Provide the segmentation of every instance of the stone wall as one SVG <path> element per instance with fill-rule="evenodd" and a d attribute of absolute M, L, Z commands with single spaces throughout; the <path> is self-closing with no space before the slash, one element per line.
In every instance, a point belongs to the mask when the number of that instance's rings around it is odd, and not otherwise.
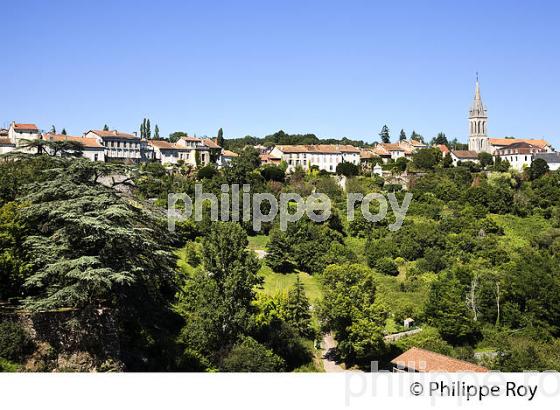
<path fill-rule="evenodd" d="M 107 309 L 90 309 L 84 310 L 66 309 L 53 311 L 33 312 L 5 308 L 0 311 L 0 322 L 8 321 L 20 323 L 30 336 L 35 345 L 35 349 L 24 364 L 24 370 L 31 371 L 119 371 L 124 369 L 120 359 L 120 348 L 117 328 L 114 317 L 111 311 Z"/>

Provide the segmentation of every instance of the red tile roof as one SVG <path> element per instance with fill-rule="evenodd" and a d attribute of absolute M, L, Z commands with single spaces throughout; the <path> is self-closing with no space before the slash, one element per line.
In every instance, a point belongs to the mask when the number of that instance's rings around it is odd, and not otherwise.
<path fill-rule="evenodd" d="M 478 159 L 478 153 L 474 151 L 464 150 L 452 150 L 451 153 L 460 159 Z"/>
<path fill-rule="evenodd" d="M 411 145 L 417 147 L 421 147 L 426 146 L 428 145 L 422 142 L 422 141 L 411 139 L 410 142 Z"/>
<path fill-rule="evenodd" d="M 188 136 L 180 138 L 186 141 L 196 142 L 200 142 L 201 140 L 202 139 L 195 137 Z"/>
<path fill-rule="evenodd" d="M 202 140 L 203 144 L 209 148 L 216 149 L 222 148 L 217 144 L 217 143 L 212 140 L 208 138 L 206 138 Z"/>
<path fill-rule="evenodd" d="M 19 130 L 38 130 L 37 126 L 35 124 L 29 123 L 26 124 L 22 123 L 14 123 L 14 129 Z"/>
<path fill-rule="evenodd" d="M 358 153 L 360 152 L 359 148 L 349 145 L 327 144 L 317 144 L 313 145 L 277 145 L 277 148 L 281 151 L 285 153 L 317 153 L 326 154 L 333 153 L 331 154 L 342 153 Z"/>
<path fill-rule="evenodd" d="M 544 139 L 532 139 L 510 138 L 489 138 L 489 143 L 492 145 L 505 146 L 510 145 L 515 143 L 524 142 L 537 146 L 541 148 L 544 148 L 551 145 Z"/>
<path fill-rule="evenodd" d="M 105 138 L 103 137 L 109 138 L 132 139 L 140 139 L 140 138 L 133 134 L 125 133 L 120 131 L 114 130 L 105 131 L 103 130 L 91 130 L 87 132 L 92 132 L 100 137 Z"/>
<path fill-rule="evenodd" d="M 148 140 L 148 144 L 160 150 L 177 150 L 190 151 L 194 148 L 191 147 L 180 145 L 176 143 L 172 143 L 168 141 L 164 140 Z"/>
<path fill-rule="evenodd" d="M 545 151 L 545 148 L 540 147 L 526 142 L 515 142 L 515 143 L 505 146 L 496 150 L 496 155 L 502 156 L 503 155 L 529 154 L 541 152 Z"/>
<path fill-rule="evenodd" d="M 413 370 L 419 372 L 488 372 L 488 370 L 484 367 L 437 353 L 415 347 L 413 347 L 391 361 L 400 368 Z"/>
<path fill-rule="evenodd" d="M 223 156 L 226 157 L 237 157 L 238 155 L 238 154 L 232 151 L 226 150 L 224 148 L 223 152 Z"/>
<path fill-rule="evenodd" d="M 444 154 L 445 154 L 449 153 L 449 149 L 446 145 L 442 144 L 439 144 L 435 146 Z"/>
<path fill-rule="evenodd" d="M 85 148 L 95 148 L 102 149 L 104 148 L 99 142 L 96 138 L 89 138 L 78 136 L 74 136 L 59 134 L 53 134 L 49 133 L 43 135 L 43 139 L 53 141 L 73 141 L 81 143 Z"/>
<path fill-rule="evenodd" d="M 360 158 L 363 159 L 369 159 L 378 157 L 378 155 L 374 152 L 370 150 L 360 150 Z"/>
<path fill-rule="evenodd" d="M 148 144 L 154 147 L 161 149 L 170 149 L 168 150 L 174 149 L 178 149 L 179 147 L 174 143 L 168 142 L 170 141 L 158 140 L 148 140 Z"/>

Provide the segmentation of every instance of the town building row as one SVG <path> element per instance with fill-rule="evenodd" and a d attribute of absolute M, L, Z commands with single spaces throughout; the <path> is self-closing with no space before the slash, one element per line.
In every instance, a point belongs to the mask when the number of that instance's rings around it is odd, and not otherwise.
<path fill-rule="evenodd" d="M 80 149 L 83 157 L 91 160 L 104 162 L 119 161 L 135 163 L 153 160 L 159 161 L 163 164 L 186 164 L 194 167 L 207 165 L 212 162 L 224 167 L 237 154 L 222 148 L 212 139 L 186 136 L 173 143 L 162 140 L 148 140 L 140 138 L 136 135 L 116 130 L 90 130 L 79 136 L 75 136 L 41 132 L 35 124 L 12 122 L 8 130 L 0 130 L 0 154 L 14 152 L 33 153 L 37 152 L 37 141 L 45 141 L 44 150 L 50 150 L 48 142 L 57 142 L 70 141 L 80 143 Z"/>

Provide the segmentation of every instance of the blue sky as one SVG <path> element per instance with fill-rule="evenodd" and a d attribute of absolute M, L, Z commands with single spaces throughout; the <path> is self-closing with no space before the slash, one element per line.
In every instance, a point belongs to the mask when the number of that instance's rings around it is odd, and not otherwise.
<path fill-rule="evenodd" d="M 33 122 L 46 129 L 52 124 L 73 134 L 107 125 L 125 131 L 137 130 L 143 116 L 158 124 L 163 136 L 179 129 L 196 135 L 213 135 L 222 126 L 226 138 L 249 135 L 262 136 L 282 129 L 291 133 L 315 132 L 319 137 L 347 137 L 373 141 L 385 122 L 395 138 L 402 127 L 409 133 L 413 129 L 430 139 L 439 131 L 466 141 L 468 109 L 473 97 L 475 72 L 480 72 L 482 96 L 489 111 L 490 136 L 545 137 L 560 146 L 560 24 L 560 5 L 553 1 L 510 2 L 402 1 L 174 1 L 2 1 L 0 126 L 12 121 Z"/>

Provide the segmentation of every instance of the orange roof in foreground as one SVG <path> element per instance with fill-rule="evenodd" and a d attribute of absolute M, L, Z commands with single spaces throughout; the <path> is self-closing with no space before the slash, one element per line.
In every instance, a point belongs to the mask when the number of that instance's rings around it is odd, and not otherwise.
<path fill-rule="evenodd" d="M 480 366 L 444 355 L 415 347 L 413 347 L 390 362 L 402 368 L 414 370 L 420 372 L 446 372 L 450 373 L 455 372 L 488 372 L 487 368 Z"/>
<path fill-rule="evenodd" d="M 89 138 L 78 136 L 74 136 L 59 134 L 49 134 L 43 134 L 43 139 L 53 141 L 73 141 L 81 143 L 85 148 L 97 148 L 102 149 L 104 148 L 99 142 L 96 138 Z"/>
<path fill-rule="evenodd" d="M 523 142 L 538 146 L 538 147 L 543 148 L 550 145 L 546 140 L 542 139 L 531 139 L 509 138 L 489 138 L 489 143 L 493 145 L 507 146 L 512 144 L 517 143 Z"/>

